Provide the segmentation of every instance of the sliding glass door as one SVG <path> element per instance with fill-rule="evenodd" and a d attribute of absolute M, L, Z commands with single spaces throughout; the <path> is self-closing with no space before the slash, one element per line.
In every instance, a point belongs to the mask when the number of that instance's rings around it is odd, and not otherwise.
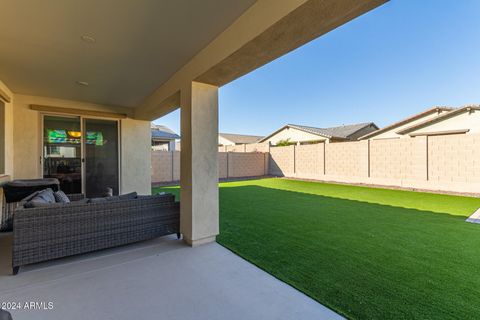
<path fill-rule="evenodd" d="M 82 193 L 82 180 L 81 123 L 80 117 L 50 116 L 44 115 L 44 122 L 43 149 L 43 176 L 46 178 L 57 178 L 60 182 L 60 187 L 66 193 Z"/>
<path fill-rule="evenodd" d="M 118 154 L 119 147 L 118 138 L 118 121 L 95 119 L 84 119 L 85 145 L 84 149 L 85 153 L 85 192 L 87 197 L 100 197 L 110 193 L 114 195 L 119 195 L 119 178 L 118 169 L 119 165 Z"/>
<path fill-rule="evenodd" d="M 101 197 L 110 193 L 114 195 L 119 194 L 119 139 L 118 134 L 119 130 L 117 121 L 98 119 L 83 119 L 79 117 L 44 115 L 43 120 L 43 152 L 42 157 L 44 177 L 59 179 L 61 189 L 68 193 L 85 193 L 87 197 Z"/>

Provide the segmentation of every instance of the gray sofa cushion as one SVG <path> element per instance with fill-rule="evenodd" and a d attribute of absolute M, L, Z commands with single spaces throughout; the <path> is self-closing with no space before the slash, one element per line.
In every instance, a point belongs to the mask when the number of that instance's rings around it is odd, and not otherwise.
<path fill-rule="evenodd" d="M 117 197 L 121 200 L 130 199 L 136 199 L 137 197 L 137 192 L 131 192 L 131 193 L 120 195 Z M 107 199 L 108 201 L 108 198 Z"/>
<path fill-rule="evenodd" d="M 138 195 L 137 196 L 137 192 L 132 192 L 130 193 L 117 196 L 104 197 L 94 198 L 89 199 L 89 203 L 98 203 L 122 200 L 136 199 Z"/>
<path fill-rule="evenodd" d="M 70 200 L 66 194 L 62 191 L 60 190 L 54 193 L 55 202 L 56 201 L 58 203 L 69 203 L 70 201 Z"/>
<path fill-rule="evenodd" d="M 84 199 L 73 201 L 70 202 L 71 205 L 78 204 L 84 204 L 89 203 L 89 200 L 91 199 L 84 198 Z"/>
<path fill-rule="evenodd" d="M 55 204 L 55 199 L 54 194 L 52 189 L 49 188 L 41 191 L 28 201 L 25 203 L 24 207 L 27 208 L 41 207 L 53 204 Z"/>
<path fill-rule="evenodd" d="M 100 203 L 105 202 L 107 201 L 105 197 L 101 197 L 97 198 L 91 198 L 86 201 L 89 203 Z"/>

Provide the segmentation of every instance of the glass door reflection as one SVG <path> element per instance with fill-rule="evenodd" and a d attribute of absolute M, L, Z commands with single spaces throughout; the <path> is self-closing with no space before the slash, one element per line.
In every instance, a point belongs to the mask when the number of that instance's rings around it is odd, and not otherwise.
<path fill-rule="evenodd" d="M 101 197 L 110 194 L 119 195 L 119 165 L 118 154 L 119 150 L 118 131 L 118 121 L 98 119 L 84 119 L 84 129 L 85 137 L 84 141 L 85 163 L 85 192 L 87 197 Z"/>
<path fill-rule="evenodd" d="M 48 178 L 57 178 L 60 182 L 60 188 L 67 194 L 82 192 L 82 183 L 81 142 L 81 122 L 79 117 L 69 117 L 49 116 L 45 115 L 43 119 L 44 134 L 43 145 L 43 177 Z"/>

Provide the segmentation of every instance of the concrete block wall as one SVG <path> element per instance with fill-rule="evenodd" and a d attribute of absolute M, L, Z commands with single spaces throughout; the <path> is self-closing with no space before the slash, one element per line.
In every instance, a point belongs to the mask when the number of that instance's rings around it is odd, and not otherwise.
<path fill-rule="evenodd" d="M 243 152 L 220 152 L 218 155 L 218 174 L 220 179 L 262 176 L 268 174 L 268 154 L 256 152 L 247 153 Z M 180 181 L 180 151 L 153 151 L 151 155 L 152 159 L 152 183 L 165 183 Z"/>
<path fill-rule="evenodd" d="M 295 146 L 291 146 L 279 147 L 271 147 L 270 150 L 269 173 L 273 175 L 284 176 L 290 177 L 295 175 Z"/>
<path fill-rule="evenodd" d="M 428 158 L 429 162 L 428 169 L 428 175 L 429 181 L 445 182 L 450 183 L 480 183 L 480 136 L 476 135 L 465 135 L 463 139 L 459 139 L 458 136 L 453 135 L 451 136 L 433 136 L 428 138 Z"/>
<path fill-rule="evenodd" d="M 476 134 L 469 135 L 423 136 L 406 139 L 392 139 L 378 140 L 289 146 L 285 147 L 271 147 L 270 152 L 270 165 L 269 174 L 279 176 L 326 181 L 392 186 L 440 191 L 475 193 L 480 193 L 480 135 Z"/>
<path fill-rule="evenodd" d="M 270 146 L 266 143 L 255 143 L 253 144 L 246 144 L 245 147 L 245 152 L 262 152 L 264 153 L 269 152 Z"/>
<path fill-rule="evenodd" d="M 237 145 L 219 146 L 218 149 L 219 152 L 268 152 L 269 150 L 269 145 L 265 143 L 255 143 L 251 144 L 241 144 Z"/>
<path fill-rule="evenodd" d="M 325 175 L 348 181 L 355 177 L 361 177 L 365 178 L 368 177 L 368 141 L 361 141 L 359 142 L 354 142 L 332 143 L 325 144 Z"/>
<path fill-rule="evenodd" d="M 319 179 L 324 176 L 325 162 L 325 143 L 318 143 L 320 144 L 308 145 L 301 145 L 295 146 L 295 175 L 297 178 L 312 179 Z"/>
<path fill-rule="evenodd" d="M 426 143 L 427 137 L 417 137 L 410 139 L 397 139 L 375 140 L 370 141 L 370 177 L 380 183 L 386 183 L 390 184 L 401 185 L 404 180 L 427 180 L 427 147 Z"/>
<path fill-rule="evenodd" d="M 218 154 L 220 178 L 234 178 L 270 175 L 338 182 L 393 186 L 431 190 L 458 192 L 480 193 L 480 134 L 465 135 L 423 136 L 406 139 L 391 139 L 351 142 L 323 143 L 308 145 L 294 145 L 283 147 L 270 147 L 270 152 L 244 152 L 246 148 L 250 150 L 255 147 L 231 146 L 231 150 L 240 149 L 240 152 L 222 152 Z M 178 181 L 180 177 L 180 152 L 154 151 L 152 155 L 152 182 L 163 182 Z"/>
<path fill-rule="evenodd" d="M 218 155 L 218 162 L 219 177 L 220 179 L 224 179 L 228 177 L 228 153 L 226 152 L 219 152 Z"/>
<path fill-rule="evenodd" d="M 266 153 L 261 153 L 256 152 L 254 153 L 227 153 L 228 161 L 228 178 L 250 177 L 255 176 L 262 176 L 267 174 L 268 170 L 265 163 Z"/>
<path fill-rule="evenodd" d="M 173 161 L 173 152 L 163 151 L 152 151 L 152 157 L 151 161 L 152 169 L 152 182 L 164 182 L 173 181 L 174 178 L 173 173 L 174 168 Z"/>
<path fill-rule="evenodd" d="M 180 179 L 180 166 L 181 168 L 180 161 L 180 151 L 174 151 L 173 153 L 172 151 L 173 159 L 173 181 L 179 181 Z"/>
<path fill-rule="evenodd" d="M 243 144 L 239 145 L 233 145 L 225 146 L 225 151 L 222 152 L 245 152 L 246 148 L 247 147 Z"/>

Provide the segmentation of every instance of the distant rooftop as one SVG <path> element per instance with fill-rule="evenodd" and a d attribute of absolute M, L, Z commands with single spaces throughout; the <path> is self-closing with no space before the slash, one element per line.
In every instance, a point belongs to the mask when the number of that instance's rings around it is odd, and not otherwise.
<path fill-rule="evenodd" d="M 151 127 L 151 131 L 152 139 L 166 139 L 170 140 L 179 139 L 181 137 L 172 130 L 166 126 L 162 125 L 157 125 L 152 123 Z"/>
<path fill-rule="evenodd" d="M 308 126 L 293 124 L 288 124 L 279 129 L 271 134 L 261 139 L 262 142 L 268 140 L 268 139 L 286 128 L 292 128 L 317 135 L 327 138 L 331 139 L 348 140 L 356 140 L 354 134 L 365 128 L 373 127 L 375 131 L 378 127 L 372 122 L 363 123 L 344 125 L 324 128 Z"/>
<path fill-rule="evenodd" d="M 362 139 L 370 138 L 379 134 L 395 128 L 399 127 L 408 123 L 419 119 L 433 113 L 440 115 L 441 112 L 449 112 L 455 109 L 450 107 L 442 106 L 436 106 L 431 108 L 430 108 L 406 118 L 389 125 L 360 137 Z"/>
<path fill-rule="evenodd" d="M 219 136 L 221 136 L 226 139 L 236 144 L 247 144 L 254 143 L 256 142 L 262 138 L 262 136 L 246 135 L 237 134 L 223 133 L 219 133 Z"/>
<path fill-rule="evenodd" d="M 334 127 L 322 128 L 314 127 L 299 125 L 292 124 L 288 124 L 288 126 L 312 133 L 321 135 L 330 138 L 338 138 L 347 139 L 353 134 L 366 127 L 372 125 L 377 126 L 372 122 L 366 122 L 368 123 L 363 123 L 347 125 L 338 126 Z"/>

